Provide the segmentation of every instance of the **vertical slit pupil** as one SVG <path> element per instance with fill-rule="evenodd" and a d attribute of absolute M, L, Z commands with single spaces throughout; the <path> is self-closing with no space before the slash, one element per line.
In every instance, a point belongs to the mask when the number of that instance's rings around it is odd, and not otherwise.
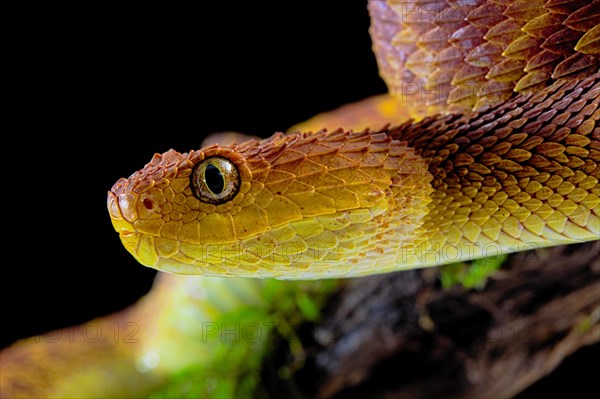
<path fill-rule="evenodd" d="M 215 194 L 222 194 L 224 187 L 224 179 L 222 174 L 219 168 L 211 164 L 206 166 L 204 175 L 205 179 L 206 186 Z"/>

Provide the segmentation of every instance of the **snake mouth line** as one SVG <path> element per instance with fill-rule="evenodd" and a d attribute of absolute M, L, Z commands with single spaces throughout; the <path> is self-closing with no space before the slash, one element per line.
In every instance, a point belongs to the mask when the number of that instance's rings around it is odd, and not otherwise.
<path fill-rule="evenodd" d="M 135 232 L 133 231 L 125 230 L 121 230 L 119 233 L 121 237 L 129 237 L 135 235 Z"/>

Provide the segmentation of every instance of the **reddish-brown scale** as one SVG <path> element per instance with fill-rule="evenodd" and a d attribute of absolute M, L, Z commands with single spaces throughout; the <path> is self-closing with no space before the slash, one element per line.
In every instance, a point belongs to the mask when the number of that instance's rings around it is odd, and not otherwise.
<path fill-rule="evenodd" d="M 372 33 L 381 73 L 393 94 L 402 95 L 404 99 L 412 95 L 416 98 L 405 102 L 412 116 L 421 117 L 434 112 L 459 111 L 502 103 L 519 92 L 536 92 L 550 85 L 558 79 L 580 79 L 599 72 L 600 36 L 600 2 L 559 0 L 519 0 L 479 2 L 436 1 L 434 5 L 424 2 L 409 2 L 410 15 L 406 15 L 407 10 L 392 2 L 372 1 L 369 6 L 372 19 Z M 418 48 L 403 41 L 403 37 L 414 37 L 418 42 Z M 423 88 L 414 94 L 407 90 L 407 83 Z M 418 101 L 417 97 L 425 99 L 425 103 Z M 420 17 L 422 24 L 416 24 Z"/>

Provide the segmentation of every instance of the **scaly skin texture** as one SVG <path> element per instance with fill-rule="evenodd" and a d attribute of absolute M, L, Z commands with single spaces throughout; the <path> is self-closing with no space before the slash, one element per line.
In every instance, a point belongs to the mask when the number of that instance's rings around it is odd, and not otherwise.
<path fill-rule="evenodd" d="M 503 102 L 513 97 L 515 93 L 532 93 L 550 85 L 557 79 L 580 79 L 598 72 L 600 47 L 600 2 L 575 0 L 501 0 L 445 1 L 399 0 L 379 1 L 369 1 L 369 10 L 372 22 L 371 33 L 381 75 L 386 82 L 392 94 L 405 103 L 405 111 L 413 117 L 421 117 L 439 112 L 461 112 Z"/>
<path fill-rule="evenodd" d="M 213 146 L 183 154 L 172 150 L 153 159 L 144 169 L 116 183 L 109 195 L 109 208 L 114 224 L 128 250 L 144 265 L 171 272 L 223 276 L 275 277 L 289 279 L 308 279 L 324 277 L 351 277 L 435 265 L 539 247 L 593 240 L 600 234 L 599 189 L 600 136 L 596 123 L 599 117 L 600 77 L 596 75 L 582 80 L 560 81 L 534 95 L 521 95 L 501 105 L 464 114 L 435 117 L 378 132 L 330 132 L 279 134 L 262 141 L 255 140 L 234 146 Z M 192 194 L 189 177 L 195 164 L 208 157 L 217 155 L 227 158 L 237 166 L 242 180 L 240 192 L 230 201 L 217 205 L 203 203 Z"/>

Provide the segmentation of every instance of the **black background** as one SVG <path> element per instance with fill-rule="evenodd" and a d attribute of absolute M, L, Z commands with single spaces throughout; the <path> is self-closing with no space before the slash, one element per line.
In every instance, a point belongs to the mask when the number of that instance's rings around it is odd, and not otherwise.
<path fill-rule="evenodd" d="M 19 89 L 11 103 L 18 123 L 8 132 L 20 145 L 13 152 L 17 159 L 4 165 L 5 174 L 16 179 L 2 192 L 14 219 L 5 228 L 15 238 L 5 250 L 11 256 L 3 261 L 1 349 L 17 339 L 76 324 L 122 309 L 149 291 L 155 272 L 137 264 L 122 246 L 106 212 L 106 192 L 118 178 L 127 176 L 149 161 L 153 153 L 174 148 L 181 151 L 198 148 L 203 138 L 211 132 L 233 130 L 265 137 L 316 114 L 387 90 L 379 77 L 368 34 L 369 18 L 364 1 L 312 3 L 282 2 L 278 6 L 258 1 L 233 3 L 212 1 L 199 3 L 199 9 L 180 9 L 148 6 L 137 8 L 101 8 L 93 10 L 59 10 L 31 35 L 24 32 L 26 46 L 21 46 L 22 58 L 14 80 Z M 523 397 L 531 397 L 544 392 L 568 392 L 568 385 L 592 382 L 591 368 L 584 364 L 598 356 L 598 344 L 574 358 L 550 378 L 530 389 Z"/>

